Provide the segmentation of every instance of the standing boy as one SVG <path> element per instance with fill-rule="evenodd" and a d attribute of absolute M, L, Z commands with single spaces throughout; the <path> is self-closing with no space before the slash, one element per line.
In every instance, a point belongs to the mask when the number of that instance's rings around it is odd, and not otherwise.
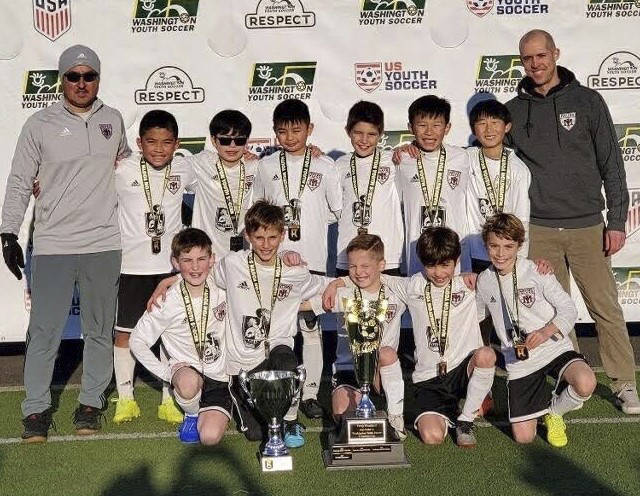
<path fill-rule="evenodd" d="M 130 341 L 131 349 L 141 363 L 151 372 L 162 380 L 172 383 L 176 400 L 186 415 L 179 432 L 181 442 L 214 445 L 220 442 L 231 417 L 232 402 L 228 387 L 228 377 L 225 370 L 226 356 L 224 326 L 226 310 L 225 292 L 217 288 L 209 274 L 214 262 L 209 236 L 199 229 L 189 228 L 178 233 L 173 240 L 171 248 L 171 260 L 174 268 L 180 272 L 182 280 L 170 288 L 163 303 L 152 313 L 146 311 L 134 328 Z M 169 356 L 168 364 L 159 361 L 150 349 L 160 338 Z"/>

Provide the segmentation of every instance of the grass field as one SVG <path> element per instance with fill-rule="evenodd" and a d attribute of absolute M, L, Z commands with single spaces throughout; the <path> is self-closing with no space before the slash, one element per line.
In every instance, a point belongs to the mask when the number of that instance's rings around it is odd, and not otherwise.
<path fill-rule="evenodd" d="M 112 424 L 113 404 L 106 413 L 108 420 L 98 438 L 75 438 L 71 418 L 78 390 L 68 389 L 54 393 L 56 430 L 46 445 L 21 445 L 18 440 L 22 428 L 18 416 L 22 392 L 1 392 L 0 400 L 0 495 L 103 496 L 139 495 L 177 496 L 198 495 L 216 496 L 221 495 L 424 495 L 592 495 L 607 496 L 640 494 L 640 418 L 626 417 L 610 403 L 611 396 L 602 376 L 595 396 L 582 409 L 567 416 L 569 445 L 562 449 L 553 449 L 540 437 L 530 446 L 517 446 L 509 436 L 505 421 L 504 381 L 498 379 L 495 386 L 496 414 L 481 422 L 477 430 L 478 446 L 475 450 L 460 450 L 449 438 L 440 447 L 424 447 L 413 434 L 404 443 L 412 467 L 405 469 L 327 472 L 323 467 L 320 453 L 328 435 L 321 421 L 303 421 L 309 429 L 306 446 L 294 452 L 294 471 L 289 473 L 261 474 L 256 456 L 258 446 L 232 430 L 218 447 L 183 446 L 178 442 L 171 426 L 155 418 L 155 410 L 161 393 L 147 386 L 136 388 L 136 395 L 143 412 L 143 418 L 120 426 Z"/>

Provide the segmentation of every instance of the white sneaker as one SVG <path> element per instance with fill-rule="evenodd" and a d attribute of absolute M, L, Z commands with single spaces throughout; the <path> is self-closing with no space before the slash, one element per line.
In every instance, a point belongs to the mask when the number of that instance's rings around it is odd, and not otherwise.
<path fill-rule="evenodd" d="M 389 415 L 388 418 L 389 423 L 393 429 L 398 438 L 402 441 L 407 438 L 407 433 L 405 429 L 405 425 L 403 415 L 399 414 L 400 415 Z"/>
<path fill-rule="evenodd" d="M 640 400 L 635 386 L 630 384 L 626 386 L 620 391 L 616 395 L 616 403 L 621 409 L 625 414 L 640 414 Z"/>

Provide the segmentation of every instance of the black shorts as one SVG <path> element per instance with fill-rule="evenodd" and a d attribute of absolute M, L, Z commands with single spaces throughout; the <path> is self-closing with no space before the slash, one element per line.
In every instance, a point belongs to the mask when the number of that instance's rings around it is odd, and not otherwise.
<path fill-rule="evenodd" d="M 416 383 L 414 386 L 415 407 L 414 418 L 414 427 L 417 427 L 417 423 L 420 417 L 425 414 L 434 414 L 439 415 L 445 419 L 449 425 L 454 425 L 459 413 L 459 401 L 466 396 L 469 381 L 468 368 L 472 355 L 468 355 L 458 366 L 451 370 L 443 377 L 438 376 L 423 382 Z"/>
<path fill-rule="evenodd" d="M 360 386 L 353 370 L 343 370 L 333 373 L 331 381 L 332 387 L 332 391 L 335 391 L 340 388 L 348 388 L 352 389 L 356 391 L 360 391 Z"/>
<path fill-rule="evenodd" d="M 172 273 L 166 273 L 162 274 L 142 275 L 121 274 L 119 284 L 117 308 L 117 316 L 115 330 L 125 332 L 131 332 L 146 309 L 147 302 L 160 281 L 173 275 Z"/>
<path fill-rule="evenodd" d="M 214 410 L 220 411 L 230 419 L 232 418 L 232 407 L 233 403 L 229 389 L 229 383 L 215 380 L 205 376 L 203 376 L 204 382 L 201 395 L 199 412 Z"/>
<path fill-rule="evenodd" d="M 509 419 L 512 423 L 535 419 L 547 413 L 553 394 L 560 394 L 567 384 L 564 380 L 557 381 L 569 364 L 578 360 L 586 362 L 583 355 L 572 350 L 565 352 L 540 369 L 526 376 L 513 380 L 507 380 Z M 552 377 L 556 382 L 555 388 L 551 388 L 547 381 L 546 376 Z"/>

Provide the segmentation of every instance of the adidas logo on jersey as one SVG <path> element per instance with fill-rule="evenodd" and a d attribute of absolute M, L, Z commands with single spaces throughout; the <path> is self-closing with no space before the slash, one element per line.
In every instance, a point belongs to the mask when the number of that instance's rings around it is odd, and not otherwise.
<path fill-rule="evenodd" d="M 215 181 L 219 181 L 219 176 L 216 174 L 212 176 L 212 180 Z"/>
<path fill-rule="evenodd" d="M 275 174 L 272 179 L 274 181 L 275 181 L 279 180 L 279 176 L 276 174 Z"/>
<path fill-rule="evenodd" d="M 415 174 L 410 181 L 410 183 L 414 183 L 419 182 L 419 179 L 417 174 Z"/>
<path fill-rule="evenodd" d="M 131 184 L 132 187 L 139 187 L 140 185 L 140 183 L 135 179 L 134 179 Z"/>
<path fill-rule="evenodd" d="M 64 127 L 64 128 L 59 134 L 60 137 L 70 136 L 72 134 L 70 130 L 66 127 Z"/>
<path fill-rule="evenodd" d="M 243 281 L 239 283 L 237 287 L 240 289 L 247 290 L 249 290 L 249 287 L 247 282 L 245 281 Z"/>
<path fill-rule="evenodd" d="M 490 303 L 496 303 L 496 298 L 495 300 L 494 296 L 491 296 L 490 301 Z"/>

